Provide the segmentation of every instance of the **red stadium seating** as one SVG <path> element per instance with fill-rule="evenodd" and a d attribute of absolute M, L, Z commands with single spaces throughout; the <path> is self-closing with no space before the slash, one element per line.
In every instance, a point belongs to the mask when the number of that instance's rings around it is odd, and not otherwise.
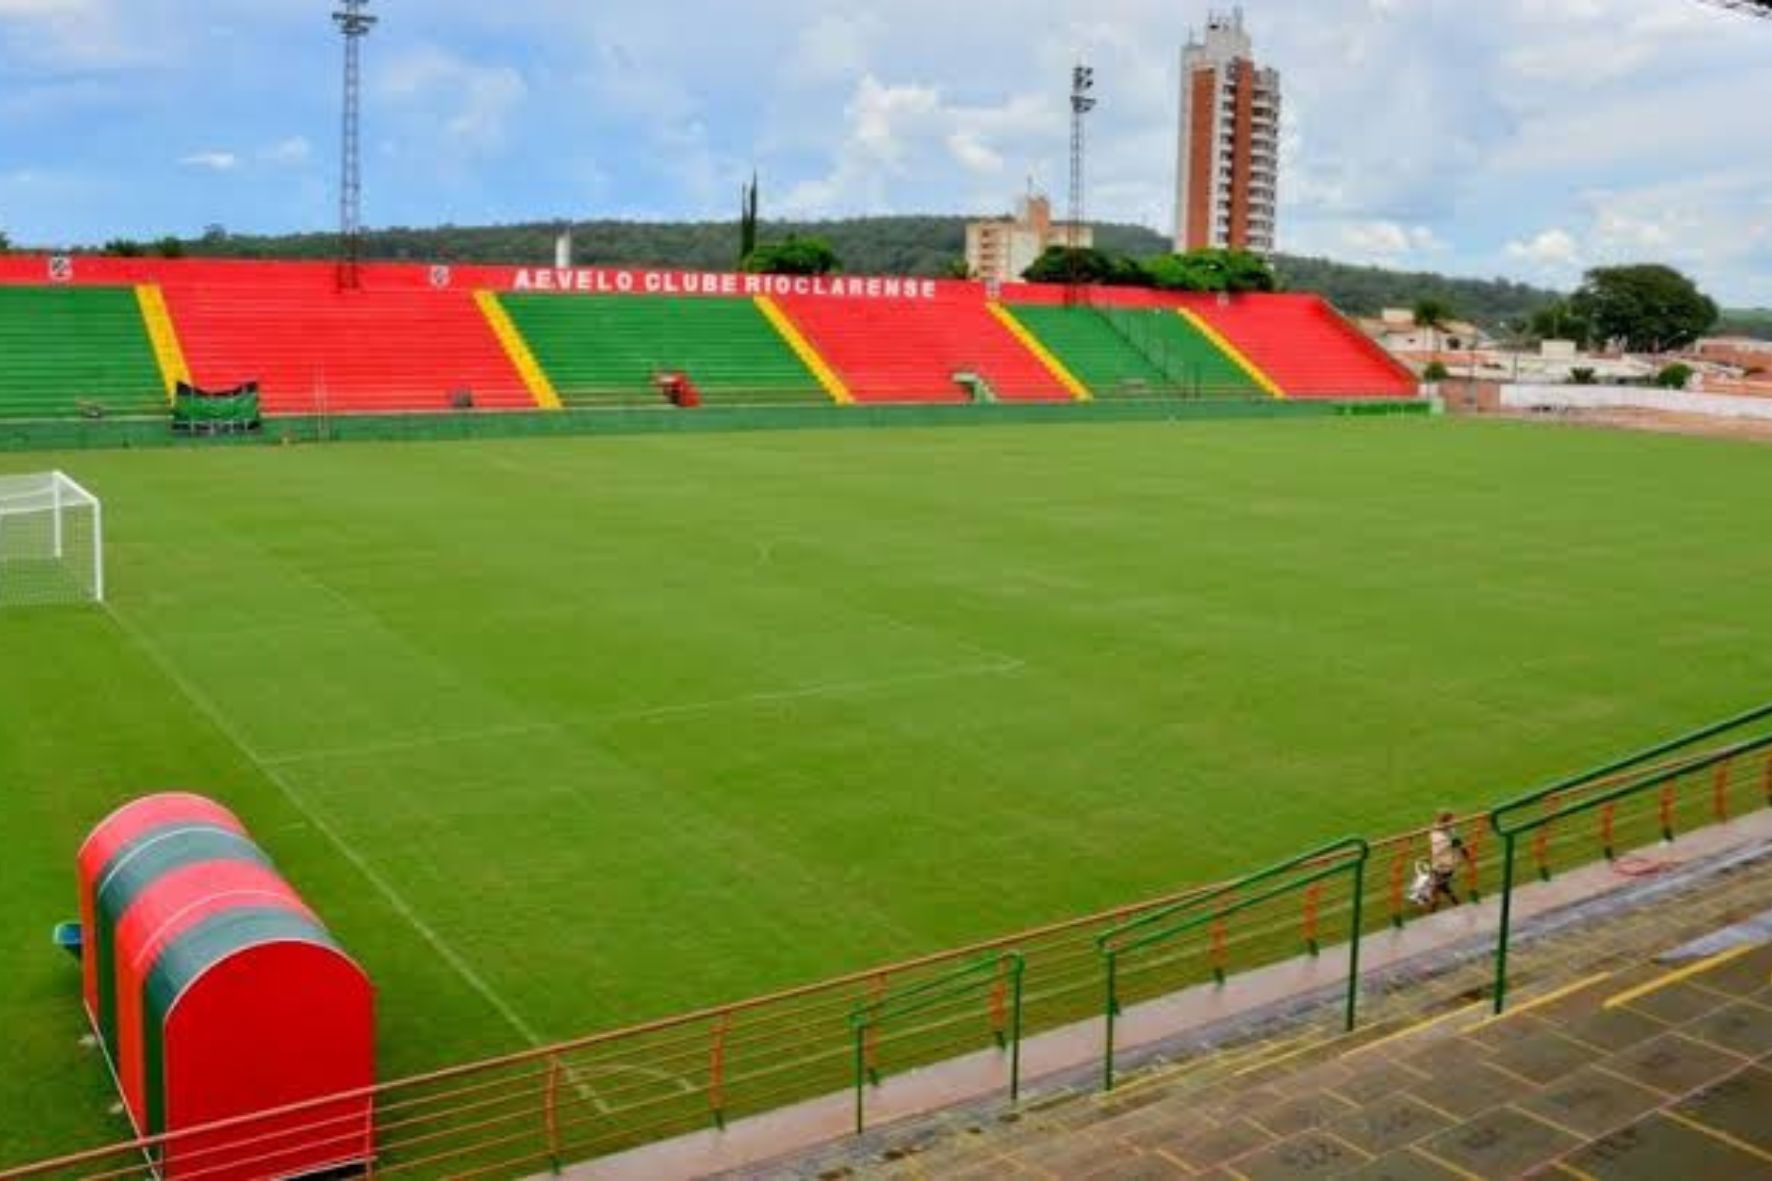
<path fill-rule="evenodd" d="M 1210 324 L 1291 397 L 1310 398 L 1411 397 L 1417 393 L 1417 379 L 1319 297 L 1307 293 L 1233 297 L 1222 303 L 1212 297 L 1189 296 L 1178 299 Z"/>
<path fill-rule="evenodd" d="M 496 409 L 534 408 L 535 403 L 468 290 L 384 286 L 341 292 L 332 267 L 253 265 L 192 271 L 170 269 L 161 283 L 196 385 L 222 389 L 248 381 L 260 382 L 264 411 L 271 414 L 442 411 L 450 409 L 459 391 L 470 393 L 474 407 Z"/>
<path fill-rule="evenodd" d="M 991 314 L 977 290 L 970 298 L 943 298 L 927 301 L 874 301 L 808 296 L 781 296 L 777 302 L 847 385 L 857 402 L 964 402 L 970 397 L 955 380 L 956 373 L 970 372 L 982 377 L 996 398 L 1003 401 L 1063 401 L 1071 397 L 1054 376 Z"/>

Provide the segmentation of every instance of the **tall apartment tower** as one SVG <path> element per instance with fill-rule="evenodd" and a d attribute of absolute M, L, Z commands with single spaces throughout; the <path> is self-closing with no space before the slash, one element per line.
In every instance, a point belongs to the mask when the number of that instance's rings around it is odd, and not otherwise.
<path fill-rule="evenodd" d="M 1210 12 L 1203 39 L 1190 38 L 1182 53 L 1175 242 L 1178 251 L 1209 247 L 1241 248 L 1264 254 L 1274 250 L 1280 109 L 1280 75 L 1274 70 L 1257 67 L 1240 7 L 1228 13 Z"/>

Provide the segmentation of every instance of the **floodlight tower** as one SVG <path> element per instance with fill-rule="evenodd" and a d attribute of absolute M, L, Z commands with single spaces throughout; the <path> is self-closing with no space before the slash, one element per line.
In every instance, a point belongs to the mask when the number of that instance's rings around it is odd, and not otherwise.
<path fill-rule="evenodd" d="M 332 18 L 344 37 L 345 43 L 341 140 L 340 241 L 341 260 L 339 277 L 340 287 L 355 288 L 359 282 L 358 266 L 362 252 L 361 193 L 361 42 L 378 22 L 379 18 L 364 11 L 370 0 L 341 0 L 342 9 L 333 13 Z"/>
<path fill-rule="evenodd" d="M 1068 275 L 1069 281 L 1066 286 L 1066 301 L 1074 303 L 1078 298 L 1078 252 L 1081 242 L 1081 229 L 1085 214 L 1086 151 L 1085 118 L 1098 104 L 1093 95 L 1096 71 L 1079 61 L 1072 73 L 1071 108 L 1072 114 L 1069 205 L 1066 235 Z"/>

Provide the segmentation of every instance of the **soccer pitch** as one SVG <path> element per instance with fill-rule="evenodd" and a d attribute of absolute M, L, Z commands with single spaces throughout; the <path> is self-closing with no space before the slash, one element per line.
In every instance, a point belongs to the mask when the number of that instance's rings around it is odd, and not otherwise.
<path fill-rule="evenodd" d="M 0 1163 L 127 1135 L 96 1051 L 81 1047 L 77 968 L 46 937 L 74 908 L 72 854 L 90 824 L 129 797 L 169 787 L 205 791 L 233 807 L 380 987 L 382 1073 L 390 1076 L 761 992 L 1218 878 L 1349 832 L 1377 835 L 1423 822 L 1436 805 L 1468 807 L 1772 696 L 1771 451 L 1751 444 L 1446 420 L 1319 420 L 1207 424 L 852 431 L 0 457 L 0 472 L 63 468 L 105 500 L 112 601 L 104 608 L 0 611 L 1 978 Z"/>

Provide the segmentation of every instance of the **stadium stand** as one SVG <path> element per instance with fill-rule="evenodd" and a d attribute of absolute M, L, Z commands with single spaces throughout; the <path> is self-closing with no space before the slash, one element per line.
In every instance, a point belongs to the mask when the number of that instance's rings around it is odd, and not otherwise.
<path fill-rule="evenodd" d="M 659 405 L 661 397 L 654 380 L 661 372 L 683 372 L 710 401 L 758 404 L 830 401 L 816 380 L 751 299 L 682 297 L 508 294 L 499 298 L 565 405 Z"/>
<path fill-rule="evenodd" d="M 207 388 L 227 388 L 251 381 L 259 382 L 266 414 L 444 411 L 470 403 L 480 409 L 534 409 L 535 401 L 468 290 L 383 287 L 339 291 L 331 268 L 258 265 L 235 268 L 236 273 L 170 271 L 163 283 L 167 305 L 180 336 L 194 382 Z"/>
<path fill-rule="evenodd" d="M 332 263 L 9 256 L 0 259 L 0 286 L 8 294 L 0 351 L 8 361 L 0 414 L 71 417 L 80 412 L 162 414 L 166 389 L 179 378 L 213 390 L 258 381 L 267 415 L 356 413 L 663 405 L 658 376 L 674 372 L 711 404 L 1038 402 L 1157 394 L 1231 397 L 1406 398 L 1416 395 L 1416 380 L 1314 295 L 1265 295 L 1217 299 L 1120 288 L 1090 290 L 1082 308 L 1069 308 L 1059 287 L 957 281 L 716 275 L 617 269 L 364 264 L 357 286 L 344 288 Z"/>
<path fill-rule="evenodd" d="M 873 301 L 794 296 L 782 296 L 777 303 L 843 380 L 857 402 L 963 402 L 969 400 L 1036 401 L 1070 401 L 1072 396 L 1055 376 L 998 321 L 981 298 L 920 301 Z M 975 375 L 977 383 L 962 382 L 959 375 Z"/>
<path fill-rule="evenodd" d="M 164 412 L 167 394 L 133 287 L 70 287 L 0 286 L 0 417 L 60 417 L 81 414 L 135 414 Z"/>
<path fill-rule="evenodd" d="M 1418 385 L 1413 375 L 1350 324 L 1322 299 L 1312 295 L 1282 294 L 1232 297 L 1221 302 L 1209 297 L 1179 297 L 1179 301 L 1227 339 L 1290 397 L 1412 397 Z"/>

